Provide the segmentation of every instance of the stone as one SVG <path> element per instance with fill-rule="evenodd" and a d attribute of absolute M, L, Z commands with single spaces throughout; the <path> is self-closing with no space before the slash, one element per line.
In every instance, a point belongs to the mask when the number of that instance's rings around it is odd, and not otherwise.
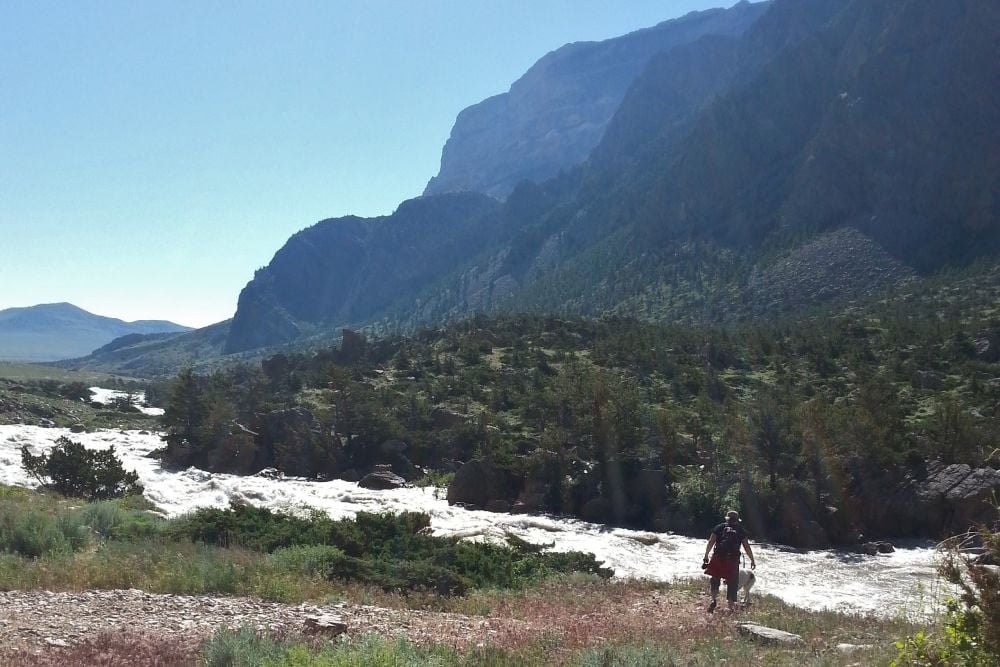
<path fill-rule="evenodd" d="M 746 637 L 763 644 L 799 645 L 804 643 L 803 638 L 799 635 L 776 629 L 752 623 L 741 623 L 736 626 L 739 634 Z"/>
<path fill-rule="evenodd" d="M 81 423 L 75 423 L 70 426 L 70 431 L 73 433 L 83 433 L 87 430 L 85 425 Z"/>
<path fill-rule="evenodd" d="M 309 616 L 305 618 L 304 627 L 305 634 L 321 635 L 329 637 L 335 637 L 347 632 L 348 628 L 347 624 L 338 616 L 326 614 L 317 616 Z"/>
<path fill-rule="evenodd" d="M 976 335 L 972 342 L 972 345 L 978 360 L 990 363 L 994 363 L 1000 360 L 1000 340 L 994 331 L 983 331 Z"/>
<path fill-rule="evenodd" d="M 262 469 L 253 475 L 255 477 L 260 477 L 265 479 L 280 480 L 284 478 L 284 473 L 273 467 L 269 467 Z"/>
<path fill-rule="evenodd" d="M 38 422 L 38 426 L 44 428 L 55 428 L 55 422 L 49 419 L 42 418 Z"/>
<path fill-rule="evenodd" d="M 376 466 L 376 470 L 363 477 L 357 484 L 363 488 L 374 490 L 387 490 L 406 487 L 406 480 L 392 472 L 389 466 Z"/>
<path fill-rule="evenodd" d="M 450 505 L 459 504 L 477 507 L 484 507 L 491 501 L 504 498 L 503 487 L 503 482 L 501 474 L 492 463 L 484 459 L 474 459 L 464 464 L 456 473 L 447 491 L 447 500 Z"/>
<path fill-rule="evenodd" d="M 45 638 L 45 644 L 52 647 L 67 648 L 71 645 L 66 640 L 55 638 Z"/>

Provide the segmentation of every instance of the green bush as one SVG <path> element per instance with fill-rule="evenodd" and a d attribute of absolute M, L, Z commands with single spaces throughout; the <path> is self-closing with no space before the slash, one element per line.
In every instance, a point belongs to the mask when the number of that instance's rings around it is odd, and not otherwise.
<path fill-rule="evenodd" d="M 90 530 L 80 516 L 62 513 L 50 513 L 37 509 L 27 507 L 26 503 L 4 499 L 0 504 L 0 551 L 32 558 L 37 558 L 54 553 L 68 553 L 79 549 L 90 543 Z"/>
<path fill-rule="evenodd" d="M 318 576 L 327 577 L 334 566 L 344 555 L 343 551 L 337 547 L 329 545 L 298 545 L 300 546 L 284 547 L 279 549 L 270 554 L 267 559 L 268 565 L 277 571 L 298 574 L 304 576 Z"/>
<path fill-rule="evenodd" d="M 270 552 L 269 566 L 280 572 L 296 571 L 323 576 L 330 579 L 362 582 L 390 590 L 431 590 L 446 595 L 462 595 L 470 588 L 505 588 L 518 587 L 552 574 L 582 572 L 610 578 L 612 571 L 601 567 L 590 553 L 545 553 L 525 543 L 505 545 L 467 542 L 429 535 L 430 517 L 424 514 L 409 512 L 390 514 L 359 513 L 354 519 L 332 520 L 320 511 L 303 518 L 245 505 L 234 505 L 226 510 L 204 509 L 171 522 L 165 533 L 172 539 L 184 539 L 215 546 L 238 546 L 257 551 Z"/>
<path fill-rule="evenodd" d="M 61 436 L 48 455 L 31 455 L 26 446 L 21 449 L 22 465 L 26 471 L 37 479 L 45 486 L 65 496 L 90 500 L 103 500 L 142 493 L 143 488 L 138 482 L 138 473 L 124 471 L 121 460 L 116 457 L 113 446 L 105 450 L 88 450 L 81 444 Z"/>
<path fill-rule="evenodd" d="M 242 627 L 236 630 L 225 628 L 217 631 L 203 643 L 201 652 L 205 667 L 247 667 L 280 664 L 290 648 L 287 644 L 262 635 L 250 627 Z"/>

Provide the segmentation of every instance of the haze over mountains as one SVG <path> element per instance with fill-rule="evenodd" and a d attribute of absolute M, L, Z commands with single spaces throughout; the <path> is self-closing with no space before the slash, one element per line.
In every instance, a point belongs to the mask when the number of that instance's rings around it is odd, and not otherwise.
<path fill-rule="evenodd" d="M 426 196 L 402 203 L 392 215 L 371 219 L 348 217 L 323 221 L 294 235 L 244 289 L 224 343 L 216 352 L 237 353 L 332 334 L 342 327 L 406 328 L 481 311 L 513 310 L 588 315 L 620 314 L 655 320 L 701 321 L 762 316 L 831 301 L 864 298 L 950 266 L 962 266 L 1000 250 L 1000 45 L 1000 4 L 992 0 L 774 0 L 693 15 L 599 44 L 569 45 L 542 58 L 509 92 L 461 112 Z"/>
<path fill-rule="evenodd" d="M 157 320 L 145 320 L 126 322 L 119 319 L 96 315 L 69 303 L 56 303 L 0 310 L 0 359 L 7 361 L 28 362 L 47 362 L 84 356 L 122 336 L 185 332 L 193 329 L 172 322 Z"/>

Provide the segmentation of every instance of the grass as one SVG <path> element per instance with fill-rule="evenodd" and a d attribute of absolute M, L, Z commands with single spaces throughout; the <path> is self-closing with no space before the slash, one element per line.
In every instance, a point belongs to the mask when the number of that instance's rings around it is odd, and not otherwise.
<path fill-rule="evenodd" d="M 38 380 L 53 380 L 61 382 L 81 382 L 97 384 L 111 380 L 115 377 L 105 373 L 73 371 L 46 365 L 0 361 L 0 378 L 17 381 Z"/>

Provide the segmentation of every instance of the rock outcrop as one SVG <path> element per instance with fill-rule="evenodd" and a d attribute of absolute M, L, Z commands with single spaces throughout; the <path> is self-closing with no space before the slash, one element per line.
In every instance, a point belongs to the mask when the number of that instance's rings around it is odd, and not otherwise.
<path fill-rule="evenodd" d="M 584 161 L 600 139 L 631 84 L 655 54 L 664 53 L 708 35 L 740 35 L 765 9 L 764 3 L 741 2 L 731 8 L 695 12 L 650 28 L 605 41 L 571 43 L 544 56 L 504 93 L 491 97 L 460 112 L 442 154 L 440 172 L 428 182 L 424 195 L 474 190 L 504 199 L 521 180 L 541 182 Z"/>
<path fill-rule="evenodd" d="M 990 501 L 1000 493 L 1000 471 L 992 468 L 972 468 L 965 464 L 931 464 L 924 479 L 911 479 L 893 491 L 889 496 L 872 502 L 871 506 L 882 510 L 872 519 L 875 530 L 881 534 L 904 536 L 957 534 L 996 518 Z"/>

